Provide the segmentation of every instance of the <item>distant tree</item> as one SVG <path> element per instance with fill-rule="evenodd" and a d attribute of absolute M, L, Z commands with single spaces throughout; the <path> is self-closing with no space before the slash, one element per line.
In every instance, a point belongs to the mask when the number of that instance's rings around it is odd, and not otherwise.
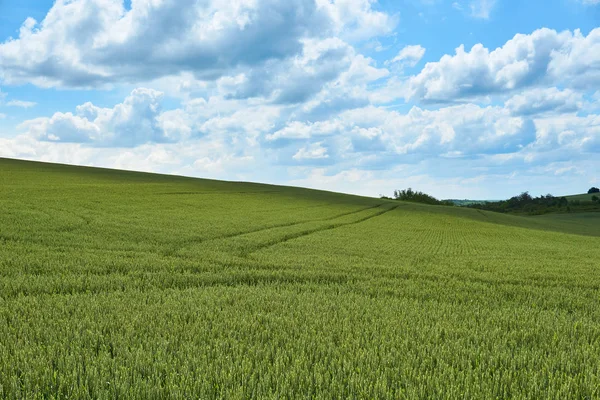
<path fill-rule="evenodd" d="M 588 194 L 596 193 L 600 193 L 600 189 L 596 187 L 593 187 L 588 190 Z"/>
<path fill-rule="evenodd" d="M 593 200 L 591 201 L 598 202 L 600 201 L 600 198 L 598 196 L 594 195 L 593 195 L 591 199 Z"/>
<path fill-rule="evenodd" d="M 577 202 L 570 204 L 566 197 L 555 197 L 550 194 L 542 195 L 538 197 L 532 197 L 527 191 L 503 201 L 487 202 L 480 204 L 474 204 L 466 205 L 469 207 L 491 211 L 506 213 L 524 214 L 533 215 L 538 215 L 555 212 L 571 212 L 571 206 L 578 206 L 574 209 L 581 205 Z"/>
<path fill-rule="evenodd" d="M 401 190 L 394 190 L 394 198 L 397 200 L 416 202 L 434 205 L 441 205 L 454 206 L 454 202 L 446 200 L 442 201 L 439 200 L 434 197 L 427 194 L 419 191 L 415 191 L 411 188 Z"/>
<path fill-rule="evenodd" d="M 559 200 L 558 205 L 559 207 L 563 207 L 568 206 L 568 199 L 567 201 L 566 197 L 561 197 Z"/>
<path fill-rule="evenodd" d="M 518 200 L 521 202 L 528 202 L 532 200 L 532 198 L 529 192 L 523 192 L 518 196 Z"/>

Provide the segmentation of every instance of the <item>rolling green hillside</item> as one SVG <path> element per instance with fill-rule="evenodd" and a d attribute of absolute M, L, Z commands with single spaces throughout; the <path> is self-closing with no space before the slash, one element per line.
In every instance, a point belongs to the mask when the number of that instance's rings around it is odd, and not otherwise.
<path fill-rule="evenodd" d="M 592 198 L 593 196 L 600 197 L 600 193 L 594 193 L 590 194 L 586 193 L 585 194 L 581 194 L 575 195 L 565 196 L 569 202 L 577 201 L 584 202 L 592 202 Z"/>
<path fill-rule="evenodd" d="M 0 397 L 11 398 L 288 398 L 598 398 L 600 394 L 600 225 L 596 214 L 555 215 L 527 218 L 456 207 L 431 206 L 289 187 L 216 181 L 0 159 Z"/>

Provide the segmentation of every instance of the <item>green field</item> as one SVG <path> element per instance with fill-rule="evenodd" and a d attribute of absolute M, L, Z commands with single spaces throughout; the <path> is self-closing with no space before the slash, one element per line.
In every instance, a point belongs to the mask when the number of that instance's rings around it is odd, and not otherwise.
<path fill-rule="evenodd" d="M 600 224 L 596 214 L 555 215 L 527 218 L 456 207 L 430 206 L 295 188 L 243 183 L 235 183 L 17 161 L 0 159 L 0 398 L 62 398 L 474 398 L 591 399 L 600 397 Z"/>
<path fill-rule="evenodd" d="M 590 194 L 586 193 L 585 194 L 581 194 L 575 195 L 565 196 L 569 202 L 577 201 L 584 202 L 592 202 L 592 198 L 593 196 L 600 197 L 600 193 L 594 193 Z"/>

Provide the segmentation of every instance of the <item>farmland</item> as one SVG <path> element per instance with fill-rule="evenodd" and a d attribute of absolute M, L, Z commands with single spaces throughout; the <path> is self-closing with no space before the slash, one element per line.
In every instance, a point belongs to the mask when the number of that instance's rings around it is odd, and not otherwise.
<path fill-rule="evenodd" d="M 597 215 L 522 217 L 456 207 L 432 206 L 288 187 L 215 181 L 0 159 L 0 398 L 278 398 L 598 398 L 600 394 L 600 226 Z"/>
<path fill-rule="evenodd" d="M 584 193 L 586 194 L 582 194 L 567 196 L 565 196 L 569 202 L 577 201 L 584 202 L 592 202 L 592 198 L 593 196 L 600 197 L 600 194 L 596 193 Z"/>

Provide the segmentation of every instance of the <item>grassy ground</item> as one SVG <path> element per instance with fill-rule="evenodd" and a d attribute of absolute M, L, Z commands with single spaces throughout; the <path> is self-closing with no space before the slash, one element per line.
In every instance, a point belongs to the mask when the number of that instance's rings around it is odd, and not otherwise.
<path fill-rule="evenodd" d="M 455 207 L 429 206 L 285 187 L 213 181 L 15 161 L 0 160 L 0 398 L 203 398 L 294 397 L 317 398 L 598 398 L 600 394 L 600 227 L 582 214 L 526 218 Z"/>
<path fill-rule="evenodd" d="M 581 194 L 575 195 L 565 196 L 569 202 L 572 202 L 577 200 L 581 202 L 592 202 L 592 198 L 594 195 L 598 197 L 600 197 L 600 193 L 595 193 L 589 194 L 585 193 L 587 194 Z"/>

